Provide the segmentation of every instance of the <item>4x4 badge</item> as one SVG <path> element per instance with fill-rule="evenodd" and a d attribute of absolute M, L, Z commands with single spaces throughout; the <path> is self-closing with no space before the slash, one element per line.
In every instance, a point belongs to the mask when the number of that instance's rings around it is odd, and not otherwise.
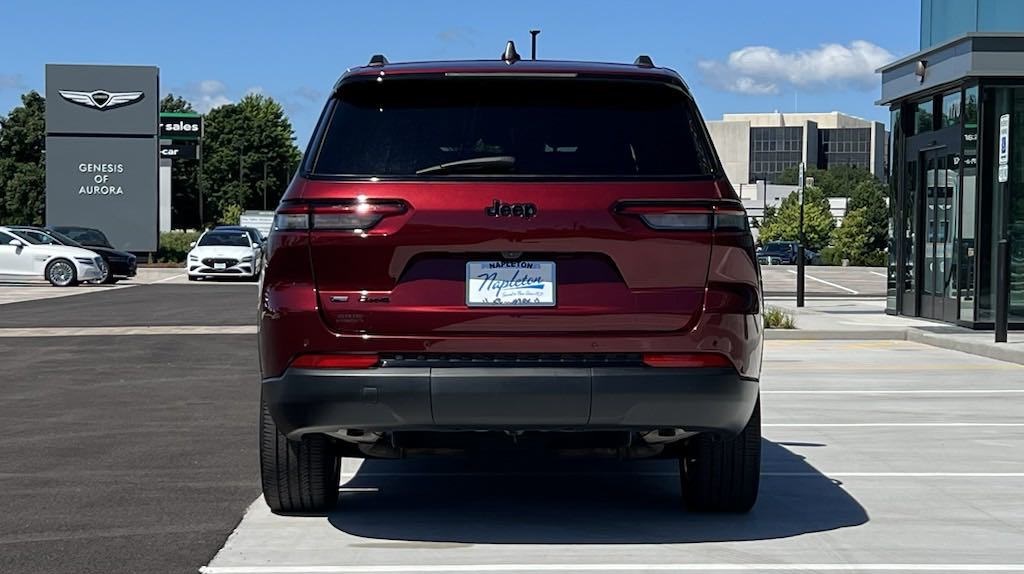
<path fill-rule="evenodd" d="M 525 219 L 529 219 L 537 215 L 537 208 L 535 204 L 531 203 L 519 203 L 507 204 L 495 199 L 492 205 L 485 208 L 485 212 L 488 216 L 497 217 L 521 217 Z"/>

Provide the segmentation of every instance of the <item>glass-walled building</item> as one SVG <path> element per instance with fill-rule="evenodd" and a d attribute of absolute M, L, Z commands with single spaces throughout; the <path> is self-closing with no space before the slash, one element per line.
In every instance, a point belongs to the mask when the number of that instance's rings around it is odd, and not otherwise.
<path fill-rule="evenodd" d="M 882 68 L 882 104 L 889 106 L 891 115 L 890 156 L 890 236 L 887 309 L 888 313 L 930 318 L 975 328 L 992 328 L 996 246 L 1001 225 L 1005 224 L 1011 247 L 1010 324 L 1024 329 L 1024 33 L 970 33 L 930 47 Z M 948 26 L 940 31 L 936 14 L 957 14 L 967 4 L 975 5 L 975 25 L 989 21 L 986 9 L 1000 2 L 923 0 L 922 37 L 946 34 Z M 999 117 L 1010 115 L 1009 180 L 1004 186 L 998 180 Z M 1012 3 L 1024 10 L 1024 1 Z"/>
<path fill-rule="evenodd" d="M 924 50 L 971 32 L 1009 32 L 1024 31 L 1024 0 L 922 0 L 921 13 L 920 48 Z"/>

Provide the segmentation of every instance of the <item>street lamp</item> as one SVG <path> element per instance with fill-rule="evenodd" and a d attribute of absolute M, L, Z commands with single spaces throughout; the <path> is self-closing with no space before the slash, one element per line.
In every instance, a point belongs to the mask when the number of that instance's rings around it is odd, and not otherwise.
<path fill-rule="evenodd" d="M 805 285 L 805 260 L 804 207 L 805 165 L 801 162 L 799 166 L 798 187 L 799 215 L 799 224 L 797 254 L 797 307 L 804 307 Z"/>

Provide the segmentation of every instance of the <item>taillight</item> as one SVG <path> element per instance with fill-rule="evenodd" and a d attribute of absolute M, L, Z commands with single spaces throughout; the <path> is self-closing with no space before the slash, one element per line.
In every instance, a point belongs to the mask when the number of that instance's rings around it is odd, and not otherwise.
<path fill-rule="evenodd" d="M 312 206 L 312 228 L 326 230 L 347 230 L 358 232 L 370 229 L 380 222 L 384 217 L 403 214 L 406 210 L 405 204 L 398 202 L 374 202 L 357 200 L 352 202 Z"/>
<path fill-rule="evenodd" d="M 658 230 L 683 231 L 710 231 L 714 230 L 731 231 L 747 231 L 747 218 L 746 213 L 741 206 L 725 203 L 674 201 L 630 201 L 617 204 L 616 209 L 617 214 L 638 217 L 650 228 Z"/>
<path fill-rule="evenodd" d="M 361 197 L 354 199 L 349 199 L 325 203 L 283 205 L 275 215 L 274 230 L 337 230 L 361 233 L 371 229 L 386 217 L 405 213 L 407 209 L 405 202 L 389 200 L 369 200 Z"/>
<path fill-rule="evenodd" d="M 744 283 L 730 283 L 713 281 L 708 284 L 705 300 L 705 311 L 715 313 L 755 314 L 760 313 L 760 295 L 755 286 Z"/>
<path fill-rule="evenodd" d="M 290 205 L 280 207 L 275 214 L 273 230 L 278 231 L 284 231 L 305 230 L 309 228 L 309 218 L 308 207 L 304 205 Z"/>
<path fill-rule="evenodd" d="M 705 352 L 703 353 L 643 353 L 642 360 L 644 364 L 651 367 L 666 368 L 725 368 L 733 366 L 730 360 L 724 355 L 717 353 Z"/>
<path fill-rule="evenodd" d="M 292 361 L 291 366 L 295 368 L 314 369 L 362 369 L 374 367 L 379 364 L 379 358 L 377 354 L 305 354 L 299 356 Z"/>

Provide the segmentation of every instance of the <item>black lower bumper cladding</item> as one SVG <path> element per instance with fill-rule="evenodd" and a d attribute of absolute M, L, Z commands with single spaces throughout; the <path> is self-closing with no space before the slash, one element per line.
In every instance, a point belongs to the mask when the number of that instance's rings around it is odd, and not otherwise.
<path fill-rule="evenodd" d="M 740 378 L 734 370 L 723 368 L 580 367 L 463 367 L 459 368 L 411 367 L 342 370 L 290 369 L 280 377 L 263 380 L 263 395 L 277 425 L 290 438 L 300 438 L 303 434 L 355 429 L 371 431 L 545 429 L 588 430 L 677 428 L 733 434 L 739 432 L 748 421 L 759 393 L 759 382 Z"/>

